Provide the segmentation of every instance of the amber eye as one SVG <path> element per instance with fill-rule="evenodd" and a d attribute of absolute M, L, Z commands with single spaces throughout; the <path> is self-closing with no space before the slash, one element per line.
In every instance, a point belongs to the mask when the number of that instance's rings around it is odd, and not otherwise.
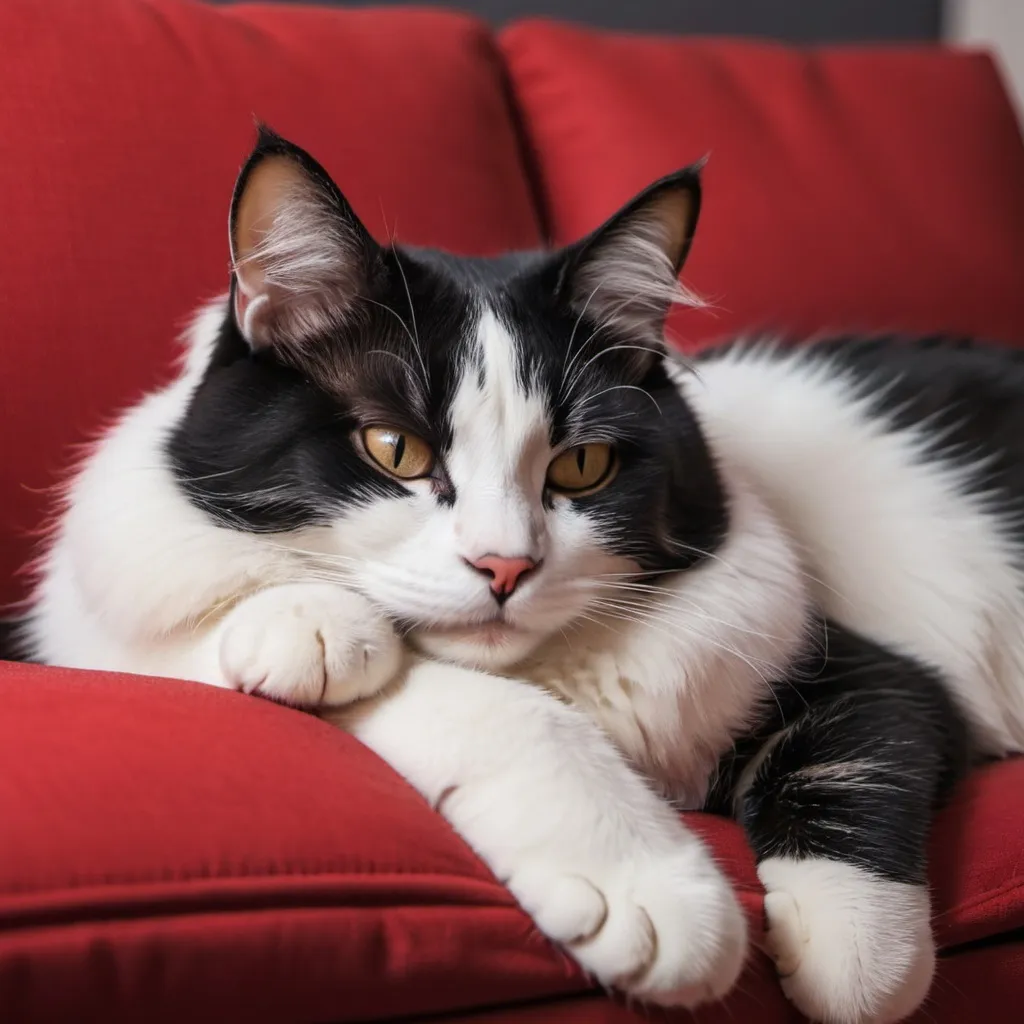
<path fill-rule="evenodd" d="M 608 443 L 582 444 L 561 454 L 550 463 L 547 473 L 547 484 L 550 489 L 568 495 L 578 495 L 595 492 L 612 481 L 617 466 L 614 449 Z"/>
<path fill-rule="evenodd" d="M 416 436 L 391 427 L 368 427 L 362 433 L 363 444 L 369 456 L 388 473 L 401 479 L 409 480 L 423 477 L 429 474 L 433 468 L 435 459 L 433 451 L 427 443 Z"/>

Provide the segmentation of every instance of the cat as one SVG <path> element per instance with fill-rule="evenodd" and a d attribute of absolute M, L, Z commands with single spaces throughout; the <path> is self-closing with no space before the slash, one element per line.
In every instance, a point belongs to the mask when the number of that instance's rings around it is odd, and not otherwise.
<path fill-rule="evenodd" d="M 766 892 L 767 941 L 788 996 L 811 1019 L 848 1024 L 903 1019 L 925 1000 L 936 964 L 925 869 L 930 815 L 974 760 L 1024 750 L 1024 355 L 959 341 L 849 338 L 802 347 L 741 340 L 685 363 L 662 339 L 670 306 L 698 301 L 678 283 L 702 205 L 699 164 L 656 181 L 584 239 L 558 250 L 475 258 L 376 243 L 324 169 L 304 150 L 262 127 L 230 202 L 231 290 L 197 315 L 177 380 L 129 409 L 80 464 L 41 562 L 26 638 L 29 655 L 46 663 L 198 680 L 314 710 L 352 732 L 413 784 L 481 856 L 543 931 L 601 983 L 650 1003 L 691 1007 L 727 994 L 747 958 L 746 923 L 728 881 L 676 810 L 703 807 L 732 814 L 745 826 Z"/>

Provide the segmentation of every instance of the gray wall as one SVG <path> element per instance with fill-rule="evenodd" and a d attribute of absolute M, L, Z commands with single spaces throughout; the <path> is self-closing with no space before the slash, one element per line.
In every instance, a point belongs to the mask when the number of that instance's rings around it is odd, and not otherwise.
<path fill-rule="evenodd" d="M 444 6 L 470 11 L 499 24 L 518 17 L 544 15 L 602 27 L 652 32 L 754 35 L 798 42 L 880 40 L 899 41 L 936 39 L 940 36 L 942 0 L 445 0 Z M 364 6 L 341 0 L 320 0 L 340 6 Z M 382 4 L 405 2 L 409 0 L 377 0 Z"/>

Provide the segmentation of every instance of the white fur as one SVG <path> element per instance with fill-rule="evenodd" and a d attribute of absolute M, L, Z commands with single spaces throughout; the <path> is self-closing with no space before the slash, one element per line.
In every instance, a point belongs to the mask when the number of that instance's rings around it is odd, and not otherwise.
<path fill-rule="evenodd" d="M 699 378 L 683 377 L 683 389 L 705 425 L 712 448 L 746 475 L 798 542 L 815 597 L 825 611 L 856 631 L 941 669 L 988 752 L 1001 755 L 1024 750 L 1024 580 L 1012 544 L 1000 518 L 960 485 L 965 472 L 946 468 L 924 455 L 925 437 L 912 430 L 887 432 L 839 369 L 809 360 L 801 349 L 786 355 L 762 346 L 701 364 Z"/>
<path fill-rule="evenodd" d="M 705 304 L 697 294 L 684 286 L 668 253 L 678 246 L 670 236 L 673 224 L 668 223 L 663 211 L 656 206 L 649 211 L 637 211 L 598 246 L 596 251 L 577 271 L 575 284 L 578 291 L 577 306 L 606 327 L 613 327 L 652 352 L 660 352 L 662 347 L 661 333 L 665 311 L 675 305 L 701 309 Z M 682 201 L 677 195 L 667 195 L 664 201 L 675 203 Z"/>
<path fill-rule="evenodd" d="M 328 583 L 303 582 L 277 586 L 258 592 L 230 610 L 218 634 L 218 667 L 225 681 L 246 692 L 311 706 L 343 706 L 376 694 L 398 674 L 403 659 L 401 643 L 390 622 L 359 593 Z"/>
<path fill-rule="evenodd" d="M 392 682 L 392 693 L 365 708 L 351 727 L 432 800 L 455 786 L 442 809 L 551 935 L 603 981 L 654 1001 L 688 1006 L 724 993 L 744 961 L 745 926 L 726 883 L 701 846 L 624 764 L 595 726 L 545 692 L 521 682 L 415 659 L 408 675 L 390 679 L 398 662 L 386 618 L 419 620 L 414 645 L 439 656 L 506 672 L 586 611 L 602 578 L 629 572 L 631 563 L 605 553 L 592 525 L 564 501 L 546 515 L 538 502 L 546 466 L 553 456 L 540 400 L 516 387 L 511 340 L 491 314 L 481 316 L 478 343 L 485 381 L 468 365 L 453 408 L 454 451 L 449 466 L 462 500 L 443 514 L 428 494 L 353 511 L 332 526 L 269 537 L 213 526 L 181 494 L 162 455 L 164 440 L 184 410 L 209 355 L 222 303 L 197 322 L 181 379 L 126 414 L 86 460 L 70 487 L 66 511 L 44 562 L 32 626 L 35 652 L 48 662 L 196 679 L 309 703 L 322 690 L 329 702 L 370 694 Z M 661 663 L 639 637 L 624 647 L 621 668 L 606 641 L 621 631 L 568 634 L 559 656 L 610 693 L 635 681 L 644 687 L 634 737 L 662 722 L 689 722 L 696 736 L 703 701 L 713 701 L 710 666 L 738 674 L 720 693 L 732 712 L 748 713 L 765 669 L 758 659 L 724 658 L 731 623 L 775 624 L 767 584 L 744 591 L 765 613 L 731 603 L 725 593 L 737 570 L 730 562 L 717 589 L 713 578 L 688 601 L 692 633 Z M 486 583 L 464 560 L 486 553 L 544 558 L 544 573 L 521 586 L 505 608 L 509 624 L 481 629 L 496 611 Z M 695 759 L 663 767 L 683 773 L 697 802 L 710 756 L 706 744 Z M 717 594 L 710 609 L 728 616 L 716 624 L 693 603 Z M 676 676 L 690 661 L 695 666 L 689 692 Z M 754 544 L 738 553 L 754 577 Z M 778 547 L 782 535 L 768 523 L 762 534 Z M 658 750 L 671 749 L 668 731 L 658 734 Z M 784 649 L 768 641 L 769 656 L 784 659 Z M 643 746 L 633 741 L 631 754 L 643 761 Z"/>
<path fill-rule="evenodd" d="M 758 874 L 766 890 L 767 944 L 779 971 L 786 994 L 809 1019 L 827 1024 L 886 1024 L 904 1019 L 920 1005 L 928 993 L 935 967 L 935 950 L 930 928 L 930 906 L 926 887 L 886 881 L 855 865 L 819 858 L 798 859 L 770 858 L 759 864 Z"/>
<path fill-rule="evenodd" d="M 540 689 L 513 680 L 419 659 L 380 701 L 333 716 L 404 775 L 451 821 L 551 939 L 563 943 L 577 960 L 603 984 L 666 1005 L 694 1005 L 720 996 L 732 986 L 745 958 L 745 923 L 729 886 L 701 844 L 627 766 L 588 717 Z"/>
<path fill-rule="evenodd" d="M 304 176 L 294 176 L 265 217 L 270 221 L 257 229 L 258 243 L 246 255 L 233 255 L 234 270 L 244 309 L 239 321 L 243 335 L 255 346 L 285 341 L 295 345 L 343 320 L 358 289 L 357 246 L 352 228 L 339 214 L 330 196 Z"/>
<path fill-rule="evenodd" d="M 412 496 L 349 510 L 330 526 L 267 537 L 215 526 L 185 499 L 167 467 L 162 447 L 204 370 L 224 304 L 220 301 L 196 321 L 180 380 L 131 409 L 94 449 L 69 487 L 67 507 L 42 566 L 31 632 L 35 655 L 51 663 L 203 680 L 308 702 L 322 689 L 330 704 L 383 691 L 350 720 L 350 727 L 436 803 L 552 936 L 605 982 L 659 1002 L 691 1004 L 727 988 L 741 964 L 742 924 L 726 887 L 699 845 L 614 753 L 602 732 L 671 797 L 699 805 L 712 767 L 765 695 L 764 683 L 796 652 L 811 598 L 852 627 L 942 668 L 988 749 L 998 754 L 1024 748 L 1024 587 L 999 519 L 960 489 L 958 475 L 924 459 L 917 434 L 884 432 L 844 379 L 803 359 L 753 351 L 702 364 L 701 377 L 680 379 L 720 459 L 734 516 L 728 541 L 714 557 L 657 591 L 621 588 L 632 564 L 603 550 L 596 526 L 563 499 L 544 509 L 540 499 L 545 468 L 553 456 L 542 401 L 517 385 L 513 340 L 490 312 L 481 315 L 476 342 L 484 380 L 467 364 L 452 411 L 454 508 L 440 509 L 423 483 L 412 482 Z M 765 870 L 780 936 L 795 905 L 813 946 L 854 923 L 860 936 L 883 944 L 918 931 L 920 905 L 903 891 L 831 865 L 802 880 Z M 828 961 L 811 948 L 788 987 L 799 1004 L 859 1022 L 849 994 L 863 982 L 860 959 Z M 485 553 L 543 559 L 543 568 L 517 589 L 498 624 L 487 582 L 465 562 Z M 413 657 L 404 667 L 387 620 L 414 620 Z M 918 998 L 915 966 L 893 999 Z M 868 992 L 889 992 L 885 972 Z M 423 655 L 466 665 L 443 668 Z"/>
<path fill-rule="evenodd" d="M 808 617 L 808 595 L 788 537 L 757 495 L 736 476 L 730 480 L 733 523 L 729 538 L 713 559 L 661 588 L 657 595 L 595 584 L 596 598 L 615 605 L 598 605 L 592 620 L 553 638 L 516 670 L 522 675 L 544 685 L 587 709 L 628 756 L 681 806 L 696 808 L 703 804 L 709 779 L 721 756 L 768 696 L 767 682 L 779 678 L 805 640 L 803 630 Z"/>

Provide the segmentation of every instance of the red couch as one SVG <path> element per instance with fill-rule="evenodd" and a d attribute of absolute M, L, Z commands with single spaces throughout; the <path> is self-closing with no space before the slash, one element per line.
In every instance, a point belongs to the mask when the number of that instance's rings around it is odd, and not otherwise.
<path fill-rule="evenodd" d="M 291 7 L 208 8 L 180 0 L 6 0 L 0 4 L 0 354 L 0 583 L 5 601 L 23 596 L 27 581 L 18 575 L 71 445 L 89 436 L 113 410 L 166 377 L 177 353 L 174 335 L 196 303 L 227 283 L 226 213 L 232 182 L 251 140 L 254 113 L 319 155 L 375 230 L 471 253 L 566 240 L 590 228 L 646 181 L 710 152 L 704 217 L 688 270 L 689 282 L 716 303 L 712 314 L 687 313 L 671 325 L 683 345 L 758 327 L 812 333 L 833 327 L 951 329 L 1024 340 L 1024 146 L 989 59 L 922 49 L 802 51 L 751 43 L 616 37 L 532 21 L 497 34 L 462 16 L 413 10 L 339 12 Z M 605 999 L 535 929 L 475 857 L 396 775 L 350 738 L 307 715 L 199 685 L 0 664 L 0 1021 L 353 1021 L 414 1019 L 618 1023 L 662 1018 Z M 970 779 L 935 826 L 933 882 L 942 967 L 921 1024 L 1020 1020 L 1024 986 L 1024 760 L 993 766 Z M 699 1022 L 782 1022 L 796 1019 L 756 946 L 748 974 L 727 1004 L 698 1013 Z M 750 854 L 733 823 L 694 817 L 737 883 L 757 934 L 761 900 Z"/>

